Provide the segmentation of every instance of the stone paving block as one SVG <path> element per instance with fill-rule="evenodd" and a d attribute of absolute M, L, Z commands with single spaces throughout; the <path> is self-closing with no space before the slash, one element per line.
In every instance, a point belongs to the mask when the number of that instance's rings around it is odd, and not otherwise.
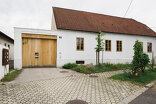
<path fill-rule="evenodd" d="M 92 74 L 97 76 L 99 77 L 89 77 L 89 75 L 79 74 L 79 73 L 69 77 L 60 78 L 56 78 L 45 80 L 41 80 L 22 83 L 12 83 L 4 85 L 0 85 L 0 104 L 7 104 L 8 102 L 11 104 L 60 104 L 64 104 L 69 101 L 77 99 L 82 100 L 88 102 L 88 104 L 115 104 L 119 103 L 124 99 L 129 96 L 134 95 L 140 89 L 145 88 L 140 86 L 139 86 L 126 82 L 113 80 L 106 78 L 116 74 L 123 72 L 121 71 L 114 71 L 110 72 L 98 73 Z M 145 89 L 139 92 L 137 93 L 142 93 Z"/>

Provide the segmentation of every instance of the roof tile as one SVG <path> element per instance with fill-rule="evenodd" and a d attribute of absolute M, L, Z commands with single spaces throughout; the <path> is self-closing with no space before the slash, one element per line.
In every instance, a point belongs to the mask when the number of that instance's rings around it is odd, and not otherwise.
<path fill-rule="evenodd" d="M 92 13 L 81 11 L 67 9 L 55 7 L 53 7 L 53 11 L 56 23 L 56 25 L 57 29 L 61 29 L 76 30 L 82 31 L 95 32 L 99 32 L 99 31 L 115 33 L 130 34 L 138 35 L 151 36 L 156 36 L 156 33 L 151 29 L 145 25 L 133 19 L 125 18 L 118 17 L 105 15 L 101 14 Z"/>

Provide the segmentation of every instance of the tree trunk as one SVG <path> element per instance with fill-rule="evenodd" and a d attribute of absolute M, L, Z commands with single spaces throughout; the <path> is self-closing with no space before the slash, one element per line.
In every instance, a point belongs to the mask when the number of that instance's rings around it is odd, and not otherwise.
<path fill-rule="evenodd" d="M 99 57 L 98 53 L 99 54 L 97 50 L 97 66 L 99 63 L 99 58 L 98 55 Z"/>
<path fill-rule="evenodd" d="M 142 73 L 144 73 L 145 67 L 144 67 L 142 68 L 141 69 Z"/>
<path fill-rule="evenodd" d="M 97 50 L 96 52 L 96 66 L 97 64 Z"/>

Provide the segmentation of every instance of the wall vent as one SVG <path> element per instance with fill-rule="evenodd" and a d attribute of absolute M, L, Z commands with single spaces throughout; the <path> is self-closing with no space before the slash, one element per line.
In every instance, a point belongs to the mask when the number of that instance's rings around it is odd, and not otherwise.
<path fill-rule="evenodd" d="M 85 61 L 81 61 L 83 60 L 79 61 L 76 61 L 76 64 L 85 64 Z"/>

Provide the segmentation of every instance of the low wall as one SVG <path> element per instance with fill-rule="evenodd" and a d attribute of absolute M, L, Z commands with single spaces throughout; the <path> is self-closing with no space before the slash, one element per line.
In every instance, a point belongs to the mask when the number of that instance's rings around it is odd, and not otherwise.
<path fill-rule="evenodd" d="M 5 75 L 9 72 L 9 65 L 3 66 L 2 65 L 2 50 L 5 49 L 9 49 L 1 45 L 0 46 L 0 78 L 1 80 L 4 76 Z"/>

